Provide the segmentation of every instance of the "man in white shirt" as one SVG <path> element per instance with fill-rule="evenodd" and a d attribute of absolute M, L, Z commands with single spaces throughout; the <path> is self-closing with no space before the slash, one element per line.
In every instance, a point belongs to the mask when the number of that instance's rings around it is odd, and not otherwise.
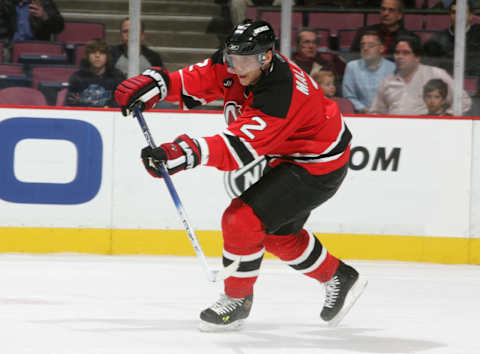
<path fill-rule="evenodd" d="M 396 43 L 394 53 L 394 58 L 396 65 L 396 71 L 384 79 L 379 86 L 371 107 L 370 112 L 376 114 L 403 115 L 425 115 L 428 111 L 423 99 L 423 86 L 431 79 L 441 79 L 447 83 L 448 87 L 448 92 L 447 101 L 449 105 L 446 113 L 452 113 L 452 103 L 454 82 L 452 78 L 445 70 L 435 67 L 421 64 L 422 46 L 420 40 L 416 37 L 400 37 Z M 464 90 L 462 104 L 463 112 L 469 111 L 471 105 L 471 98 Z"/>

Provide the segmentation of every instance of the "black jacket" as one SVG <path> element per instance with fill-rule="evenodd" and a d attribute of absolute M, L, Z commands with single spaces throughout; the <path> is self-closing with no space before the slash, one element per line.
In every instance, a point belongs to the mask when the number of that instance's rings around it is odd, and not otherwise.
<path fill-rule="evenodd" d="M 81 63 L 80 70 L 72 74 L 69 81 L 69 87 L 66 101 L 66 105 L 71 106 L 98 107 L 118 107 L 115 101 L 113 93 L 120 82 L 122 82 L 125 78 L 122 72 L 110 66 L 108 66 L 104 74 L 99 76 L 89 69 L 88 63 L 84 60 Z M 81 98 L 80 102 L 73 102 L 70 98 L 72 94 L 80 94 Z"/>
<path fill-rule="evenodd" d="M 50 40 L 52 34 L 57 34 L 64 30 L 64 20 L 62 16 L 59 12 L 54 1 L 52 0 L 40 0 L 41 3 L 49 18 L 45 21 L 41 19 L 30 16 L 30 23 L 34 40 Z M 12 38 L 16 30 L 17 24 L 17 19 L 16 8 L 17 0 L 0 0 L 0 40 L 7 41 L 9 42 Z"/>
<path fill-rule="evenodd" d="M 427 60 L 431 61 L 431 64 L 442 67 L 452 74 L 453 70 L 453 58 L 455 42 L 454 33 L 448 28 L 433 35 L 424 45 L 424 53 Z M 465 51 L 465 74 L 471 76 L 480 76 L 480 24 L 472 24 L 466 32 Z"/>
<path fill-rule="evenodd" d="M 424 47 L 425 54 L 431 56 L 444 56 L 453 57 L 454 48 L 455 44 L 455 40 L 454 33 L 449 28 L 434 34 L 425 44 Z M 480 24 L 472 24 L 466 33 L 466 47 L 467 55 L 469 51 L 470 52 L 480 52 Z"/>

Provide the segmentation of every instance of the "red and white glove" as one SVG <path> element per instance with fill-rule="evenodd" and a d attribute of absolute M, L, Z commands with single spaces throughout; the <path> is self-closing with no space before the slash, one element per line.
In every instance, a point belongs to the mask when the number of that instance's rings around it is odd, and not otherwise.
<path fill-rule="evenodd" d="M 147 69 L 140 75 L 129 78 L 120 83 L 117 87 L 114 93 L 115 99 L 121 109 L 124 116 L 128 116 L 132 111 L 135 105 L 140 104 L 141 110 L 150 109 L 159 101 L 163 100 L 168 94 L 169 79 L 168 72 L 159 67 L 152 67 L 151 69 Z"/>
<path fill-rule="evenodd" d="M 170 175 L 186 169 L 190 169 L 195 167 L 201 163 L 201 151 L 198 142 L 187 135 L 183 134 L 175 139 L 173 143 L 165 143 L 154 149 L 149 146 L 142 149 L 141 156 L 144 166 L 151 175 L 155 177 L 162 177 L 157 165 L 161 162 L 164 162 Z"/>

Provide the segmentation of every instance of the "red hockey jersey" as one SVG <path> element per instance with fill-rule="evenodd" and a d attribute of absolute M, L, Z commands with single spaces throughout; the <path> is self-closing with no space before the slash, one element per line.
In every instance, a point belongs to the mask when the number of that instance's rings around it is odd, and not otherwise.
<path fill-rule="evenodd" d="M 279 54 L 274 55 L 269 72 L 265 73 L 257 84 L 247 87 L 241 85 L 236 75 L 228 72 L 221 51 L 217 51 L 213 56 L 202 62 L 169 74 L 170 78 L 169 92 L 166 101 L 180 102 L 180 106 L 187 109 L 219 99 L 224 98 L 224 112 L 228 125 L 224 131 L 216 135 L 198 139 L 202 152 L 202 164 L 215 167 L 221 170 L 234 170 L 246 165 L 264 154 L 272 167 L 283 162 L 298 164 L 313 174 L 326 174 L 346 164 L 349 158 L 351 134 L 344 121 L 335 102 L 326 98 L 316 82 L 297 66 Z"/>

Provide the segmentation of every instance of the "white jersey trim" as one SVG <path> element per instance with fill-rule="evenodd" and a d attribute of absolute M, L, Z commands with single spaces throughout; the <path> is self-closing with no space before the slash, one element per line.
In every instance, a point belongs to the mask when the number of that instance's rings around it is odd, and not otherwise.
<path fill-rule="evenodd" d="M 185 87 L 183 75 L 183 69 L 180 69 L 179 72 L 181 80 L 182 86 L 182 93 L 186 96 L 188 96 L 194 99 L 202 104 L 206 104 L 207 102 L 205 99 L 189 94 Z M 185 107 L 185 104 L 183 108 L 184 110 L 188 110 L 188 107 Z"/>

